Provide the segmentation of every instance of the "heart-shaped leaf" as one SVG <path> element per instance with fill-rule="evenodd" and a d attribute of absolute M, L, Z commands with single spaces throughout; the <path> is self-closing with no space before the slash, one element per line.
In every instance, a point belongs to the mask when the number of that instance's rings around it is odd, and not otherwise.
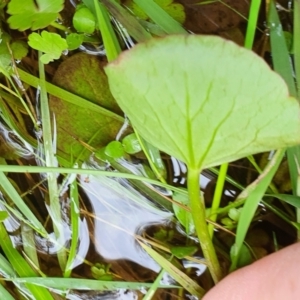
<path fill-rule="evenodd" d="M 116 100 L 143 137 L 159 149 L 185 162 L 190 168 L 198 170 L 238 159 L 251 154 L 288 146 L 300 143 L 300 130 L 299 107 L 296 99 L 289 97 L 287 88 L 281 77 L 271 70 L 265 62 L 251 51 L 244 49 L 229 41 L 213 36 L 177 36 L 153 39 L 146 43 L 138 45 L 131 50 L 124 53 L 115 61 L 109 64 L 105 70 L 108 76 L 111 91 Z"/>

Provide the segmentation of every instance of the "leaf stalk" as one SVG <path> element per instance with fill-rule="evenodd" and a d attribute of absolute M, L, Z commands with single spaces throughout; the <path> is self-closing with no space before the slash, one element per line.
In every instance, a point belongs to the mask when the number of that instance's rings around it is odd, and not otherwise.
<path fill-rule="evenodd" d="M 199 175 L 199 170 L 195 169 L 189 168 L 188 173 L 188 177 L 187 181 L 191 212 L 194 223 L 199 241 L 205 258 L 212 277 L 215 283 L 219 282 L 222 278 L 222 272 L 211 238 L 209 233 L 208 226 L 206 220 L 204 199 L 200 192 Z"/>

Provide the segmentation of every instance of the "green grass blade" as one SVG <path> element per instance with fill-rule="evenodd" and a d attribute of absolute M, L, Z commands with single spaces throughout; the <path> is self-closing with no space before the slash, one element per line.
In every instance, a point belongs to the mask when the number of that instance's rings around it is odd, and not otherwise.
<path fill-rule="evenodd" d="M 71 245 L 69 250 L 69 254 L 67 262 L 66 269 L 64 273 L 64 277 L 70 277 L 73 268 L 72 266 L 77 254 L 77 249 L 79 238 L 79 224 L 80 218 L 79 199 L 78 186 L 75 178 L 75 180 L 71 183 L 70 188 L 71 212 L 71 224 L 72 236 Z"/>
<path fill-rule="evenodd" d="M 274 70 L 281 75 L 288 85 L 290 94 L 295 97 L 298 97 L 294 80 L 293 70 L 290 57 L 279 18 L 274 1 L 271 1 L 269 8 L 269 20 L 270 28 L 271 48 Z M 300 178 L 299 174 L 300 156 L 300 146 L 295 146 L 287 149 L 288 164 L 290 173 L 293 192 L 293 194 L 299 196 L 300 194 Z M 299 61 L 300 51 L 299 39 L 297 35 L 294 35 L 294 48 L 296 79 L 299 80 L 299 73 L 300 65 Z M 295 20 L 294 29 L 295 30 L 294 34 L 300 34 L 299 20 Z M 295 1 L 294 15 L 296 18 L 299 14 L 299 1 Z M 297 209 L 297 221 L 300 222 L 300 211 Z M 300 232 L 298 232 L 298 236 L 300 236 Z M 299 86 L 299 81 L 296 82 Z"/>
<path fill-rule="evenodd" d="M 297 96 L 293 74 L 293 70 L 291 61 L 285 38 L 276 8 L 274 1 L 270 1 L 268 21 L 270 28 L 270 37 L 272 56 L 274 70 L 282 76 L 289 88 L 290 95 L 295 97 Z"/>
<path fill-rule="evenodd" d="M 181 188 L 175 187 L 171 185 L 166 184 L 159 181 L 148 178 L 147 177 L 139 176 L 127 173 L 122 173 L 106 171 L 96 170 L 91 169 L 69 168 L 45 167 L 29 166 L 7 165 L 0 165 L 0 171 L 6 172 L 19 173 L 27 172 L 28 173 L 45 173 L 49 172 L 66 174 L 80 174 L 99 175 L 107 177 L 124 178 L 128 179 L 132 179 L 147 182 L 159 186 L 163 187 L 170 190 L 178 192 L 180 194 L 187 194 L 187 191 Z"/>
<path fill-rule="evenodd" d="M 115 33 L 112 27 L 110 20 L 109 15 L 105 6 L 97 1 L 98 0 L 94 0 L 95 9 L 99 27 L 100 32 L 101 32 L 107 57 L 107 58 L 109 62 L 117 58 L 121 50 L 120 46 Z"/>
<path fill-rule="evenodd" d="M 95 15 L 97 22 L 98 28 L 102 36 L 103 41 L 108 61 L 112 61 L 118 56 L 121 51 L 121 48 L 119 44 L 118 40 L 111 24 L 109 15 L 107 10 L 105 6 L 97 0 L 83 0 L 83 2 Z"/>
<path fill-rule="evenodd" d="M 156 278 L 154 282 L 151 287 L 150 287 L 145 295 L 144 294 L 143 300 L 151 300 L 153 297 L 155 293 L 159 287 L 159 285 L 165 273 L 164 269 L 162 269 Z"/>
<path fill-rule="evenodd" d="M 5 288 L 1 283 L 0 286 L 0 299 L 11 300 L 15 300 L 15 299 Z"/>
<path fill-rule="evenodd" d="M 136 135 L 138 140 L 145 155 L 153 172 L 157 178 L 159 180 L 164 183 L 165 183 L 166 169 L 161 157 L 160 151 L 149 143 L 138 134 L 138 131 L 135 130 Z"/>
<path fill-rule="evenodd" d="M 36 245 L 35 247 L 34 233 L 31 227 L 30 227 L 26 224 L 22 224 L 21 227 L 21 235 L 23 243 L 23 248 L 25 253 L 32 263 L 36 268 L 39 268 L 39 262 L 37 254 Z"/>
<path fill-rule="evenodd" d="M 15 271 L 12 266 L 6 258 L 1 254 L 0 255 L 0 266 L 1 274 L 5 277 L 16 277 L 16 275 Z"/>
<path fill-rule="evenodd" d="M 144 242 L 139 242 L 139 243 L 148 254 L 167 272 L 180 284 L 189 292 L 193 295 L 200 298 L 201 299 L 205 293 L 205 290 L 201 287 L 184 273 L 177 268 L 171 263 L 166 259 L 150 247 L 143 243 Z"/>
<path fill-rule="evenodd" d="M 293 42 L 294 64 L 297 89 L 298 93 L 298 97 L 299 97 L 300 89 L 300 37 L 299 39 L 300 33 L 300 0 L 295 0 L 294 3 L 294 28 L 293 37 L 294 35 Z"/>
<path fill-rule="evenodd" d="M 0 223 L 0 244 L 3 251 L 16 272 L 20 277 L 36 277 L 36 274 L 28 264 L 26 261 L 14 247 L 2 223 Z M 38 287 L 26 282 L 25 283 L 26 286 L 34 296 L 36 300 L 37 299 L 54 300 L 48 290 L 42 287 Z"/>
<path fill-rule="evenodd" d="M 252 49 L 255 35 L 257 24 L 258 17 L 259 13 L 259 9 L 261 5 L 261 0 L 252 0 L 251 3 L 248 21 L 247 25 L 247 29 L 246 34 L 244 46 L 248 49 Z"/>
<path fill-rule="evenodd" d="M 108 9 L 111 14 L 125 27 L 129 34 L 131 36 L 138 42 L 143 42 L 151 38 L 152 37 L 150 33 L 139 23 L 137 19 L 133 16 L 125 9 L 119 4 L 117 2 L 110 0 L 102 0 L 102 1 Z"/>
<path fill-rule="evenodd" d="M 53 144 L 51 122 L 50 112 L 47 93 L 45 85 L 45 79 L 44 64 L 39 60 L 40 88 L 41 92 L 40 96 L 41 110 L 41 116 L 43 135 L 43 139 L 46 167 L 54 167 L 58 164 L 55 156 L 55 150 L 53 148 Z M 61 215 L 61 205 L 60 207 L 58 188 L 56 176 L 58 176 L 54 173 L 47 173 L 48 186 L 49 198 L 49 212 L 51 219 L 53 223 L 54 232 L 57 239 L 62 246 L 64 243 L 64 236 L 63 221 Z M 60 266 L 63 271 L 64 271 L 66 264 L 66 253 L 64 247 L 62 247 L 57 253 Z M 42 54 L 39 50 L 39 58 Z"/>
<path fill-rule="evenodd" d="M 45 278 L 39 277 L 27 277 L 25 278 L 17 278 L 5 279 L 5 280 L 25 283 L 29 283 L 34 285 L 41 286 L 49 288 L 53 288 L 64 291 L 72 289 L 79 290 L 87 290 L 104 291 L 120 289 L 131 289 L 135 290 L 147 287 L 151 287 L 152 283 L 134 282 L 112 281 L 106 281 L 86 279 L 70 278 L 46 277 Z M 159 288 L 167 288 L 165 289 L 174 288 L 179 288 L 175 285 L 159 285 Z M 39 299 L 44 299 L 46 298 L 36 298 Z"/>
<path fill-rule="evenodd" d="M 272 159 L 268 164 L 261 175 L 250 185 L 246 188 L 238 198 L 246 198 L 246 200 L 243 208 L 238 222 L 235 243 L 233 247 L 232 256 L 232 263 L 230 269 L 232 271 L 236 269 L 239 257 L 240 252 L 247 232 L 252 219 L 263 196 L 279 166 L 285 153 L 285 149 L 280 149 L 282 150 L 278 150 Z"/>
<path fill-rule="evenodd" d="M 81 107 L 90 109 L 92 111 L 97 112 L 103 114 L 103 115 L 121 122 L 124 122 L 124 118 L 112 112 L 81 97 L 64 90 L 48 82 L 45 82 L 45 86 L 48 93 L 65 101 Z M 39 87 L 39 78 L 36 77 L 20 69 L 18 69 L 20 76 L 21 80 L 35 88 Z"/>
<path fill-rule="evenodd" d="M 168 34 L 188 34 L 186 30 L 182 27 L 180 23 L 175 20 L 156 3 L 152 0 L 133 0 L 148 16 Z"/>
<path fill-rule="evenodd" d="M 266 194 L 265 197 L 273 197 L 283 201 L 295 207 L 300 209 L 300 197 L 298 196 L 286 194 Z"/>
<path fill-rule="evenodd" d="M 228 167 L 228 163 L 227 163 L 220 165 L 220 171 L 218 177 L 216 186 L 213 198 L 211 209 L 211 213 L 210 220 L 214 222 L 217 220 L 217 214 L 216 212 L 220 205 L 223 192 L 224 185 L 226 180 L 226 176 Z M 210 223 L 209 225 L 208 223 L 208 230 L 211 237 L 213 238 L 214 230 L 214 225 Z"/>
<path fill-rule="evenodd" d="M 31 211 L 27 206 L 14 187 L 6 176 L 1 170 L 0 173 L 0 186 L 2 189 L 8 196 L 13 202 L 16 206 L 28 220 L 35 230 L 45 236 L 47 233 L 43 226 L 42 225 Z"/>

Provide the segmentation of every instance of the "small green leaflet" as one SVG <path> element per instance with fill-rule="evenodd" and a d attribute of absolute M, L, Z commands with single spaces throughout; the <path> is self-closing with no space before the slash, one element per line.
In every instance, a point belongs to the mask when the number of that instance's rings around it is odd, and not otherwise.
<path fill-rule="evenodd" d="M 8 5 L 7 13 L 11 15 L 8 19 L 8 23 L 11 29 L 17 29 L 23 31 L 29 29 L 35 30 L 43 28 L 47 26 L 57 18 L 59 13 L 63 8 L 64 0 L 11 0 Z"/>
<path fill-rule="evenodd" d="M 88 8 L 84 6 L 76 10 L 76 11 L 73 17 L 73 25 L 75 29 L 79 32 L 90 34 L 91 34 L 95 31 L 95 27 L 96 23 L 95 18 L 93 14 Z"/>
<path fill-rule="evenodd" d="M 72 33 L 68 35 L 67 34 L 66 40 L 68 45 L 68 49 L 70 50 L 74 50 L 78 48 L 79 48 L 82 43 L 84 39 L 84 35 L 82 34 Z"/>
<path fill-rule="evenodd" d="M 65 39 L 61 38 L 61 36 L 55 33 L 50 33 L 46 31 L 42 31 L 41 35 L 34 33 L 30 34 L 28 43 L 31 48 L 42 51 L 44 53 L 40 58 L 43 63 L 46 64 L 55 59 L 59 59 L 61 55 L 62 51 L 66 50 L 68 47 L 68 45 Z"/>
<path fill-rule="evenodd" d="M 21 59 L 27 55 L 28 51 L 28 44 L 23 41 L 15 41 L 10 45 L 11 51 L 12 49 L 14 59 L 20 60 Z"/>

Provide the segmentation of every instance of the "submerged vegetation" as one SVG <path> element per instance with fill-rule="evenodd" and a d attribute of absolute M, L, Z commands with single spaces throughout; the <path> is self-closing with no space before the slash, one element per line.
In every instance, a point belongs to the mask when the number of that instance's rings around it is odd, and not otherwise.
<path fill-rule="evenodd" d="M 54 1 L 46 0 L 1 0 L 0 86 L 0 247 L 0 294 L 3 299 L 169 299 L 199 299 L 220 280 L 230 272 L 296 241 L 300 230 L 298 177 L 300 133 L 298 93 L 300 70 L 300 42 L 292 37 L 300 34 L 299 2 L 250 1 L 242 6 L 233 1 L 111 0 Z M 200 25 L 195 21 L 200 15 L 204 16 Z"/>

